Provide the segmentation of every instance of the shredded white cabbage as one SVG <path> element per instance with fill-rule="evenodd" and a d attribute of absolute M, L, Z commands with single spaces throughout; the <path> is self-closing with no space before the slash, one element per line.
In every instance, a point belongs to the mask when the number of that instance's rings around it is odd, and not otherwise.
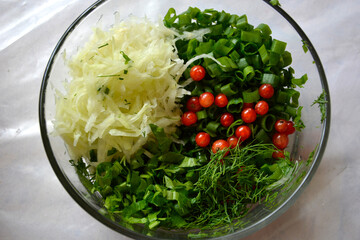
<path fill-rule="evenodd" d="M 55 127 L 56 131 L 65 141 L 73 158 L 88 157 L 90 149 L 97 149 L 98 161 L 108 161 L 107 151 L 114 147 L 128 159 L 147 141 L 150 131 L 149 124 L 152 123 L 164 128 L 167 133 L 174 132 L 180 121 L 181 112 L 177 100 L 188 93 L 177 81 L 185 69 L 183 60 L 179 59 L 174 44 L 174 32 L 161 24 L 155 24 L 147 19 L 133 17 L 119 23 L 107 32 L 96 28 L 91 39 L 69 62 L 70 73 L 72 80 L 65 86 L 66 94 L 58 93 L 56 105 Z"/>

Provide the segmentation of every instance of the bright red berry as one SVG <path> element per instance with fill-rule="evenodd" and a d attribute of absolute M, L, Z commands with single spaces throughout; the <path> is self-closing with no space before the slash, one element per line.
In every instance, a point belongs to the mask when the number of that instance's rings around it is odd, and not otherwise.
<path fill-rule="evenodd" d="M 274 126 L 276 131 L 280 133 L 286 133 L 288 126 L 287 128 L 288 124 L 287 126 L 287 121 L 283 119 L 280 119 L 276 121 Z"/>
<path fill-rule="evenodd" d="M 255 112 L 260 115 L 264 115 L 268 112 L 269 108 L 269 106 L 267 102 L 265 101 L 259 101 L 255 106 Z"/>
<path fill-rule="evenodd" d="M 214 102 L 214 95 L 212 93 L 208 92 L 205 92 L 201 94 L 199 98 L 199 102 L 202 107 L 207 108 L 211 106 Z"/>
<path fill-rule="evenodd" d="M 296 130 L 294 126 L 294 123 L 291 121 L 287 121 L 287 132 L 286 130 L 285 134 L 289 135 L 294 133 Z"/>
<path fill-rule="evenodd" d="M 210 135 L 208 133 L 204 132 L 200 132 L 196 135 L 195 140 L 196 142 L 199 147 L 205 147 L 209 145 L 210 141 Z"/>
<path fill-rule="evenodd" d="M 285 150 L 277 150 L 273 152 L 272 156 L 274 159 L 278 159 L 285 158 L 284 151 Z"/>
<path fill-rule="evenodd" d="M 225 94 L 219 93 L 221 94 L 218 94 L 215 98 L 215 105 L 221 108 L 227 106 L 228 102 L 228 100 Z"/>
<path fill-rule="evenodd" d="M 234 122 L 234 118 L 232 114 L 230 113 L 223 113 L 220 118 L 220 123 L 223 125 L 221 126 L 228 127 Z"/>
<path fill-rule="evenodd" d="M 192 67 L 190 71 L 190 76 L 194 81 L 198 81 L 202 80 L 205 76 L 206 72 L 204 68 L 203 67 L 199 65 L 196 65 Z"/>
<path fill-rule="evenodd" d="M 239 144 L 239 140 L 238 138 L 234 136 L 230 136 L 227 140 L 228 144 L 229 144 L 230 148 L 234 148 Z"/>
<path fill-rule="evenodd" d="M 283 133 L 275 133 L 272 139 L 273 144 L 279 149 L 282 150 L 286 148 L 288 144 L 289 140 L 287 135 Z"/>
<path fill-rule="evenodd" d="M 242 125 L 238 127 L 237 128 L 235 132 L 236 137 L 242 142 L 249 138 L 251 135 L 251 131 L 250 127 L 249 127 L 245 125 Z"/>
<path fill-rule="evenodd" d="M 244 122 L 247 123 L 251 123 L 255 121 L 256 119 L 256 113 L 254 109 L 250 108 L 245 108 L 241 113 L 241 117 Z"/>
<path fill-rule="evenodd" d="M 272 85 L 270 84 L 262 84 L 259 89 L 259 95 L 263 98 L 267 99 L 271 98 L 274 94 L 274 89 Z"/>
<path fill-rule="evenodd" d="M 188 126 L 195 124 L 197 121 L 197 117 L 196 113 L 192 112 L 188 111 L 190 112 L 185 112 L 182 116 L 181 120 L 183 125 Z"/>
<path fill-rule="evenodd" d="M 191 97 L 187 102 L 186 106 L 188 110 L 188 111 L 197 112 L 201 110 L 202 108 L 200 104 L 199 99 L 198 97 Z"/>
<path fill-rule="evenodd" d="M 225 149 L 229 147 L 229 143 L 227 141 L 220 139 L 222 140 L 217 140 L 214 142 L 212 146 L 212 150 L 214 154 L 221 150 Z M 227 152 L 223 155 L 225 156 L 229 154 L 229 152 Z"/>

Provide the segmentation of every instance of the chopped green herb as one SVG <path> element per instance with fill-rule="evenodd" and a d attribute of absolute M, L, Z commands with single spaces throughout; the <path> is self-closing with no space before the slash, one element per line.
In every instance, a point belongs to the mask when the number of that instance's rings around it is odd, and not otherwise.
<path fill-rule="evenodd" d="M 326 99 L 326 93 L 324 89 L 323 90 L 323 91 L 318 97 L 312 104 L 311 106 L 316 105 L 314 104 L 318 104 L 319 110 L 320 108 L 321 116 L 321 123 L 323 123 L 326 118 L 326 105 L 328 102 Z"/>
<path fill-rule="evenodd" d="M 280 0 L 270 0 L 270 3 L 274 6 L 281 6 L 280 2 L 278 1 Z"/>
<path fill-rule="evenodd" d="M 120 51 L 120 52 L 125 60 L 125 64 L 127 64 L 132 60 L 122 51 Z"/>
<path fill-rule="evenodd" d="M 128 72 L 128 70 L 126 68 L 124 71 L 124 74 L 127 74 Z"/>
<path fill-rule="evenodd" d="M 303 45 L 302 46 L 303 49 L 306 54 L 308 51 L 308 45 L 306 41 L 304 40 L 302 40 Z"/>
<path fill-rule="evenodd" d="M 119 76 L 119 80 L 124 80 L 124 78 L 120 77 Z"/>
<path fill-rule="evenodd" d="M 107 86 L 104 91 L 105 94 L 108 95 L 110 91 L 110 90 Z"/>
<path fill-rule="evenodd" d="M 122 76 L 117 74 L 114 74 L 110 75 L 99 75 L 96 77 L 118 77 Z"/>
<path fill-rule="evenodd" d="M 98 49 L 102 48 L 109 45 L 110 44 L 106 43 L 98 47 Z"/>

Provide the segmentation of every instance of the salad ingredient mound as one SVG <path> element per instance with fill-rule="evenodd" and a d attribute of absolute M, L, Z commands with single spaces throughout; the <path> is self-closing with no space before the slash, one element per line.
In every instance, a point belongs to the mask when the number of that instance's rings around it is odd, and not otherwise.
<path fill-rule="evenodd" d="M 70 73 L 72 79 L 66 86 L 66 95 L 59 94 L 56 105 L 55 129 L 68 145 L 70 153 L 74 158 L 83 157 L 97 159 L 101 161 L 109 160 L 107 154 L 108 150 L 115 149 L 129 159 L 148 139 L 150 129 L 149 124 L 153 123 L 165 129 L 166 133 L 170 134 L 175 131 L 180 119 L 181 111 L 176 101 L 186 94 L 185 90 L 178 85 L 176 77 L 183 65 L 183 60 L 179 59 L 175 51 L 173 31 L 160 24 L 155 24 L 146 19 L 132 17 L 116 25 L 107 32 L 96 28 L 90 41 L 69 61 Z"/>

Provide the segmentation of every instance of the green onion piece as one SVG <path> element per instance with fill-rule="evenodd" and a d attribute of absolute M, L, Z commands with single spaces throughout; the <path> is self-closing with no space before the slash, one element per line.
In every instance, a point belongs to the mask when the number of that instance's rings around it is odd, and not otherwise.
<path fill-rule="evenodd" d="M 273 106 L 273 109 L 278 112 L 282 112 L 285 111 L 285 106 L 281 104 L 276 104 L 278 105 Z"/>
<path fill-rule="evenodd" d="M 227 108 L 227 111 L 231 113 L 239 113 L 241 112 L 243 103 L 243 99 L 241 98 L 234 98 L 230 100 L 229 101 L 226 108 Z"/>
<path fill-rule="evenodd" d="M 221 89 L 222 85 L 221 83 L 217 84 L 216 84 L 214 88 L 215 93 L 218 93 L 216 94 L 221 93 Z"/>
<path fill-rule="evenodd" d="M 300 93 L 297 91 L 293 89 L 290 89 L 286 90 L 287 93 L 288 94 L 291 101 L 290 102 L 290 106 L 295 107 L 295 108 L 299 106 L 299 104 L 298 100 L 300 96 Z"/>
<path fill-rule="evenodd" d="M 224 36 L 225 34 L 228 38 L 231 37 L 236 34 L 236 30 L 230 26 L 228 27 L 224 30 Z"/>
<path fill-rule="evenodd" d="M 276 98 L 276 102 L 282 104 L 286 104 L 290 102 L 290 96 L 288 92 L 284 90 L 279 90 L 277 93 Z"/>
<path fill-rule="evenodd" d="M 262 23 L 258 25 L 255 29 L 257 29 L 261 31 L 263 38 L 268 38 L 272 33 L 271 29 L 270 28 L 267 24 Z"/>
<path fill-rule="evenodd" d="M 271 132 L 273 129 L 274 125 L 276 121 L 276 119 L 275 115 L 271 114 L 268 114 L 263 117 L 262 117 L 261 121 L 261 125 L 262 129 L 263 129 L 267 132 Z"/>
<path fill-rule="evenodd" d="M 225 22 L 229 21 L 231 15 L 223 10 L 218 16 L 218 20 L 216 20 L 220 23 L 227 23 Z"/>
<path fill-rule="evenodd" d="M 231 60 L 231 59 L 226 56 L 216 59 L 224 66 L 221 66 L 219 67 L 223 70 L 221 71 L 227 72 L 231 71 L 239 67 Z"/>
<path fill-rule="evenodd" d="M 225 84 L 222 88 L 221 86 L 221 92 L 227 96 L 231 96 L 238 93 L 238 91 L 233 89 L 234 87 L 235 86 L 231 83 L 230 83 L 226 85 Z"/>
<path fill-rule="evenodd" d="M 219 39 L 214 45 L 214 54 L 218 56 L 218 57 L 225 56 L 233 49 L 235 45 L 230 41 L 226 39 Z"/>
<path fill-rule="evenodd" d="M 270 57 L 270 55 L 267 50 L 264 44 L 258 49 L 258 53 L 259 52 L 262 62 L 265 64 L 269 61 Z"/>
<path fill-rule="evenodd" d="M 212 137 L 214 137 L 218 134 L 216 134 L 217 130 L 220 125 L 220 123 L 218 122 L 213 121 L 209 122 L 204 130 L 206 132 Z"/>
<path fill-rule="evenodd" d="M 177 18 L 176 12 L 174 8 L 170 8 L 165 16 L 163 21 L 165 26 L 169 28 L 171 28 L 173 24 Z"/>
<path fill-rule="evenodd" d="M 258 142 L 265 143 L 271 143 L 271 139 L 265 131 L 264 129 L 261 129 L 256 133 L 255 138 Z"/>
<path fill-rule="evenodd" d="M 255 72 L 253 67 L 252 66 L 249 66 L 245 67 L 243 71 L 244 79 L 248 81 L 252 79 L 255 75 Z"/>
<path fill-rule="evenodd" d="M 255 68 L 253 69 L 260 69 L 262 65 L 262 63 L 261 58 L 259 54 L 254 55 L 250 56 L 250 60 L 251 58 L 250 62 L 251 62 L 253 67 Z"/>
<path fill-rule="evenodd" d="M 239 53 L 235 50 L 233 50 L 229 55 L 229 56 L 234 62 L 238 62 L 240 58 L 240 57 Z"/>
<path fill-rule="evenodd" d="M 255 80 L 259 80 L 260 82 L 261 78 L 262 80 L 263 74 L 261 71 L 257 70 L 255 70 L 255 74 L 254 78 Z"/>
<path fill-rule="evenodd" d="M 207 109 L 207 114 L 209 118 L 214 119 L 217 117 L 217 113 L 216 115 L 218 108 L 214 105 L 213 105 Z"/>
<path fill-rule="evenodd" d="M 191 16 L 187 14 L 180 14 L 178 17 L 178 21 L 179 27 L 185 26 L 191 24 Z"/>
<path fill-rule="evenodd" d="M 205 91 L 199 86 L 201 85 L 196 85 L 192 92 L 191 93 L 192 96 L 199 96 Z"/>
<path fill-rule="evenodd" d="M 304 74 L 301 78 L 297 79 L 294 79 L 296 78 L 291 79 L 292 84 L 300 87 L 301 89 L 305 83 L 306 83 L 308 79 L 307 74 Z"/>
<path fill-rule="evenodd" d="M 248 20 L 246 15 L 243 15 L 239 17 L 236 22 L 236 28 L 238 29 L 242 29 L 246 28 L 248 24 Z"/>
<path fill-rule="evenodd" d="M 289 66 L 292 62 L 292 57 L 290 52 L 286 51 L 282 54 L 283 61 L 284 63 L 284 67 Z"/>
<path fill-rule="evenodd" d="M 244 55 L 248 56 L 256 54 L 258 52 L 258 48 L 256 44 L 252 42 L 248 42 L 250 43 L 242 44 L 241 45 L 241 51 Z"/>
<path fill-rule="evenodd" d="M 240 81 L 243 82 L 245 80 L 243 72 L 239 70 L 235 71 L 235 78 Z"/>
<path fill-rule="evenodd" d="M 213 39 L 208 40 L 210 41 L 204 42 L 200 42 L 198 46 L 195 50 L 195 51 L 197 55 L 210 53 L 212 51 L 213 47 L 213 46 L 215 42 Z"/>
<path fill-rule="evenodd" d="M 197 118 L 199 120 L 207 118 L 207 115 L 206 110 L 204 110 L 196 112 Z"/>
<path fill-rule="evenodd" d="M 191 39 L 188 44 L 188 45 L 187 49 L 186 54 L 189 59 L 193 57 L 195 54 L 195 50 L 197 47 L 199 43 L 199 41 L 195 39 Z"/>
<path fill-rule="evenodd" d="M 234 128 L 243 124 L 243 120 L 241 119 L 239 119 L 235 121 L 228 127 L 226 134 L 227 137 L 233 136 L 235 134 L 235 130 L 237 130 Z"/>
<path fill-rule="evenodd" d="M 210 27 L 211 34 L 210 32 L 210 34 L 214 36 L 222 35 L 223 31 L 223 26 L 220 24 L 216 25 L 214 25 Z"/>
<path fill-rule="evenodd" d="M 280 59 L 280 55 L 274 52 L 270 52 L 269 62 L 269 66 L 276 66 L 278 63 Z"/>
<path fill-rule="evenodd" d="M 208 65 L 206 68 L 209 75 L 213 78 L 220 76 L 223 72 L 220 67 L 217 63 L 213 63 L 213 64 Z"/>
<path fill-rule="evenodd" d="M 275 88 L 277 87 L 279 83 L 279 79 L 278 76 L 270 73 L 265 73 L 262 78 L 261 83 L 264 84 L 270 84 Z"/>
<path fill-rule="evenodd" d="M 297 109 L 296 108 L 289 105 L 286 105 L 285 110 L 285 112 L 289 114 L 291 117 L 295 117 L 297 113 Z"/>
<path fill-rule="evenodd" d="M 271 51 L 281 55 L 282 54 L 285 52 L 286 45 L 287 45 L 286 43 L 276 39 L 275 38 L 272 42 L 271 49 L 270 49 Z"/>
<path fill-rule="evenodd" d="M 260 99 L 260 95 L 259 94 L 258 89 L 256 89 L 252 91 L 250 89 L 242 92 L 243 97 L 243 101 L 246 103 L 251 103 L 256 102 Z"/>
<path fill-rule="evenodd" d="M 237 21 L 239 17 L 238 15 L 234 14 L 233 13 L 230 17 L 230 18 L 228 22 L 229 25 L 235 24 Z"/>
<path fill-rule="evenodd" d="M 249 64 L 246 59 L 247 58 L 240 58 L 238 62 L 237 63 L 238 66 L 240 70 L 242 70 L 246 67 L 250 65 Z"/>
<path fill-rule="evenodd" d="M 262 39 L 260 33 L 256 31 L 251 32 L 247 31 L 241 31 L 241 41 L 249 42 L 260 43 L 262 42 Z"/>

